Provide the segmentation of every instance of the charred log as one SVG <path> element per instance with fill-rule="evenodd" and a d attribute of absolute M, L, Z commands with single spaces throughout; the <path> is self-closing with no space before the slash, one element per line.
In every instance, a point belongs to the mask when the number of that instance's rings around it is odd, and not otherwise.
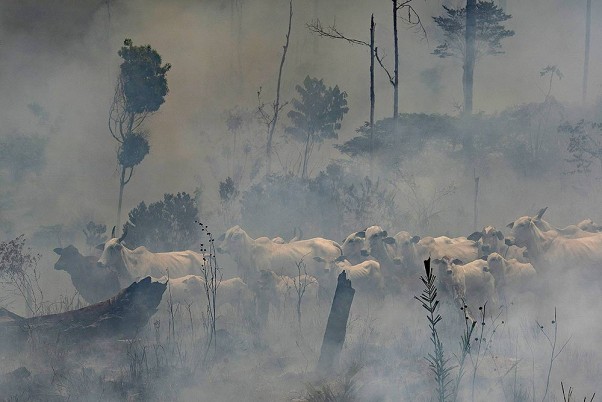
<path fill-rule="evenodd" d="M 0 337 L 14 347 L 21 345 L 25 342 L 30 334 L 34 333 L 39 337 L 51 339 L 61 339 L 71 343 L 100 338 L 128 338 L 134 336 L 139 329 L 146 325 L 149 319 L 156 311 L 166 287 L 165 283 L 152 281 L 150 277 L 146 277 L 132 284 L 110 299 L 76 310 L 61 313 L 28 318 L 21 317 L 4 309 L 0 310 Z"/>

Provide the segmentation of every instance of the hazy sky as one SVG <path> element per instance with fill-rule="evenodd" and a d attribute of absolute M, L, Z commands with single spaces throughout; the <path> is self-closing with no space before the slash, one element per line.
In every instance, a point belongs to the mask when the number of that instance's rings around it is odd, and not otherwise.
<path fill-rule="evenodd" d="M 26 106 L 34 101 L 43 106 L 58 129 L 50 135 L 47 170 L 21 188 L 19 207 L 26 216 L 19 222 L 25 227 L 67 221 L 77 214 L 92 214 L 107 222 L 114 219 L 118 186 L 114 143 L 107 129 L 107 116 L 119 63 L 117 51 L 126 37 L 138 44 L 151 44 L 172 67 L 168 75 L 170 92 L 159 112 L 148 119 L 147 126 L 151 133 L 151 152 L 136 171 L 125 192 L 124 212 L 140 202 L 158 200 L 164 192 L 192 191 L 201 176 L 208 198 L 215 197 L 217 180 L 223 180 L 226 175 L 207 165 L 207 155 L 218 155 L 217 140 L 226 134 L 224 111 L 238 105 L 253 110 L 257 104 L 257 88 L 262 87 L 265 101 L 272 100 L 287 21 L 288 2 L 283 0 L 193 1 L 151 1 L 147 0 L 111 1 L 110 8 L 101 0 L 67 0 L 59 1 L 7 0 L 0 5 L 1 28 L 0 51 L 0 114 L 4 123 L 0 136 L 16 131 L 46 133 L 49 128 L 39 126 Z M 515 17 L 507 24 L 517 34 L 503 43 L 507 54 L 483 59 L 477 66 L 475 81 L 475 109 L 493 112 L 518 103 L 543 100 L 547 84 L 538 74 L 544 66 L 557 63 L 566 78 L 554 84 L 553 94 L 565 102 L 579 102 L 582 73 L 585 0 L 507 0 L 508 10 Z M 282 97 L 286 100 L 294 96 L 294 85 L 308 75 L 324 78 L 327 85 L 338 85 L 349 94 L 350 112 L 343 123 L 341 138 L 349 138 L 368 116 L 368 49 L 312 36 L 304 25 L 317 16 L 327 25 L 335 21 L 338 28 L 350 36 L 368 41 L 370 12 L 374 12 L 377 24 L 377 45 L 386 56 L 385 63 L 392 63 L 391 1 L 298 1 L 294 2 L 293 33 L 283 76 Z M 415 1 L 427 31 L 427 40 L 417 30 L 403 27 L 400 37 L 401 61 L 400 112 L 430 112 L 455 113 L 454 105 L 461 103 L 461 66 L 450 60 L 440 60 L 431 54 L 437 43 L 431 16 L 441 14 L 441 0 Z M 597 41 L 602 35 L 602 7 L 593 6 L 590 98 L 599 96 L 602 76 L 596 67 L 602 60 Z M 392 90 L 384 73 L 377 69 L 377 118 L 389 116 L 392 108 Z M 315 162 L 322 163 L 330 155 L 339 157 L 339 153 L 325 146 Z"/>

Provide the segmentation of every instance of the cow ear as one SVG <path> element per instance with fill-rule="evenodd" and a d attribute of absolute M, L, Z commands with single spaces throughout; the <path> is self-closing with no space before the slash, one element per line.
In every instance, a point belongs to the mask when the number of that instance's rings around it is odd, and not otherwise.
<path fill-rule="evenodd" d="M 105 243 L 102 243 L 98 245 L 97 244 L 96 249 L 103 251 L 105 247 Z"/>
<path fill-rule="evenodd" d="M 415 235 L 417 236 L 413 236 L 410 241 L 415 244 L 419 242 L 421 238 L 420 237 L 420 236 Z"/>
<path fill-rule="evenodd" d="M 383 240 L 384 243 L 387 244 L 395 244 L 396 242 L 394 238 L 392 237 L 385 237 Z"/>
<path fill-rule="evenodd" d="M 513 239 L 506 238 L 504 242 L 508 247 L 513 246 L 514 244 L 512 240 Z"/>
<path fill-rule="evenodd" d="M 498 239 L 498 240 L 502 240 L 504 237 L 503 233 L 502 232 L 498 230 L 495 234 Z"/>
<path fill-rule="evenodd" d="M 327 262 L 326 261 L 325 259 L 319 256 L 314 256 L 313 259 L 318 262 L 323 263 Z"/>
<path fill-rule="evenodd" d="M 453 261 L 452 259 L 452 263 L 456 265 L 464 265 L 462 260 L 458 259 L 454 259 Z"/>
<path fill-rule="evenodd" d="M 356 232 L 356 236 L 360 238 L 365 238 L 365 233 L 366 235 L 365 231 L 359 231 L 361 232 Z"/>
<path fill-rule="evenodd" d="M 482 233 L 480 232 L 474 232 L 466 238 L 469 240 L 473 241 L 477 241 L 482 238 Z"/>
<path fill-rule="evenodd" d="M 62 252 L 62 248 L 55 248 L 53 251 L 58 255 L 60 256 Z"/>
<path fill-rule="evenodd" d="M 490 272 L 490 270 L 488 266 L 484 266 L 483 268 L 483 272 Z"/>
<path fill-rule="evenodd" d="M 434 264 L 440 264 L 444 262 L 440 259 L 433 259 L 432 262 Z"/>
<path fill-rule="evenodd" d="M 535 219 L 539 220 L 542 219 L 542 218 L 544 214 L 548 208 L 549 207 L 545 207 L 545 208 L 540 209 L 535 217 Z"/>
<path fill-rule="evenodd" d="M 336 259 L 335 258 L 335 262 L 341 262 L 346 260 L 346 256 L 342 255 L 340 256 Z"/>

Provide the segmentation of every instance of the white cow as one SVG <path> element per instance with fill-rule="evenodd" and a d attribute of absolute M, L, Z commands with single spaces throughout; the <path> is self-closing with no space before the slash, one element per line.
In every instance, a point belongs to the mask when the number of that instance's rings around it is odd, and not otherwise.
<path fill-rule="evenodd" d="M 329 284 L 336 286 L 338 276 L 341 272 L 346 271 L 347 279 L 351 280 L 352 286 L 361 293 L 374 296 L 380 299 L 384 297 L 385 281 L 381 271 L 381 267 L 378 261 L 371 260 L 367 260 L 355 265 L 348 261 L 344 255 L 333 261 L 326 261 L 316 256 L 317 261 L 326 263 L 330 272 Z"/>
<path fill-rule="evenodd" d="M 536 217 L 523 216 L 508 225 L 513 231 L 514 243 L 518 246 L 527 248 L 530 259 L 537 271 L 544 273 L 556 268 L 563 270 L 578 268 L 583 272 L 598 272 L 602 264 L 602 234 L 592 234 L 586 237 L 574 238 L 568 238 L 555 231 L 542 231 L 537 225 Z"/>
<path fill-rule="evenodd" d="M 479 257 L 486 256 L 492 253 L 498 253 L 504 256 L 504 258 L 511 259 L 516 259 L 521 262 L 528 262 L 527 254 L 525 249 L 510 245 L 506 245 L 504 242 L 505 239 L 503 233 L 492 226 L 486 226 L 479 232 L 475 232 L 468 236 L 468 240 L 476 241 L 479 249 Z"/>
<path fill-rule="evenodd" d="M 587 237 L 600 232 L 601 227 L 593 222 L 591 219 L 586 219 L 575 225 L 569 225 L 563 228 L 559 228 L 552 225 L 548 222 L 542 219 L 543 215 L 547 211 L 547 207 L 543 208 L 532 218 L 535 224 L 541 231 L 546 232 L 557 233 L 557 234 L 567 238 L 580 238 Z"/>
<path fill-rule="evenodd" d="M 168 282 L 168 287 L 163 296 L 161 306 L 167 309 L 169 300 L 174 304 L 186 305 L 192 303 L 196 305 L 207 304 L 205 281 L 203 277 L 198 275 L 187 275 L 187 276 L 176 278 L 170 278 Z M 247 285 L 239 278 L 230 278 L 232 279 L 221 280 L 218 284 L 216 292 L 216 308 L 223 305 L 228 304 L 234 307 L 247 306 L 253 301 L 253 295 Z M 163 276 L 160 280 L 167 283 L 167 277 Z"/>
<path fill-rule="evenodd" d="M 147 276 L 155 277 L 159 278 L 169 272 L 170 278 L 178 278 L 187 275 L 200 273 L 204 260 L 204 255 L 190 250 L 175 252 L 153 253 L 144 247 L 139 247 L 133 250 L 126 248 L 122 243 L 127 234 L 127 225 L 126 229 L 120 238 L 115 238 L 115 226 L 113 229 L 112 238 L 96 247 L 103 252 L 96 264 L 101 267 L 112 267 L 116 270 L 119 277 L 120 284 L 122 288 L 128 286 L 135 278 Z"/>
<path fill-rule="evenodd" d="M 341 246 L 331 240 L 320 238 L 316 238 L 283 244 L 274 243 L 268 237 L 262 237 L 255 239 L 251 238 L 242 228 L 236 226 L 231 228 L 218 239 L 219 244 L 216 248 L 217 252 L 230 254 L 238 265 L 240 276 L 246 280 L 252 280 L 258 276 L 260 270 L 269 270 L 284 274 L 294 275 L 298 273 L 297 264 L 301 263 L 305 264 L 304 272 L 317 277 L 324 273 L 323 264 L 314 261 L 313 257 L 321 257 L 327 260 L 333 260 L 342 254 Z"/>
<path fill-rule="evenodd" d="M 312 276 L 303 274 L 299 276 L 292 277 L 284 275 L 279 275 L 272 271 L 266 270 L 261 270 L 259 278 L 257 282 L 256 297 L 266 297 L 268 301 L 275 309 L 281 313 L 285 310 L 286 306 L 296 306 L 299 300 L 300 292 L 301 294 L 301 300 L 304 305 L 313 302 L 318 302 L 319 290 L 320 286 L 317 279 Z"/>
<path fill-rule="evenodd" d="M 491 273 L 495 280 L 495 285 L 499 295 L 503 296 L 509 293 L 515 294 L 534 290 L 536 274 L 535 268 L 529 263 L 522 263 L 514 259 L 506 259 L 497 253 L 491 253 L 487 258 L 487 266 L 484 270 Z"/>
<path fill-rule="evenodd" d="M 481 259 L 465 264 L 458 259 L 452 259 L 445 257 L 431 260 L 438 268 L 438 277 L 441 289 L 455 302 L 457 306 L 461 307 L 468 304 L 468 312 L 471 318 L 475 318 L 474 312 L 476 307 L 482 307 L 487 303 L 489 313 L 496 310 L 498 303 L 497 295 L 495 289 L 495 280 L 492 274 L 486 271 L 487 262 Z"/>

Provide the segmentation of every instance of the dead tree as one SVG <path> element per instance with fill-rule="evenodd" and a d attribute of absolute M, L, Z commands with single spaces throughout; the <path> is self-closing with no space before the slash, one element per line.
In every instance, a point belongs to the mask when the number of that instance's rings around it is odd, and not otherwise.
<path fill-rule="evenodd" d="M 356 39 L 348 37 L 339 31 L 335 24 L 324 28 L 319 19 L 314 20 L 316 21 L 306 25 L 311 32 L 323 37 L 334 39 L 342 39 L 353 45 L 362 45 L 370 48 L 370 116 L 369 120 L 370 134 L 370 176 L 373 177 L 373 145 L 374 123 L 375 101 L 374 68 L 377 48 L 375 46 L 375 29 L 374 14 L 371 15 L 370 36 L 370 43 Z"/>
<path fill-rule="evenodd" d="M 426 39 L 426 31 L 417 12 L 411 4 L 413 0 L 392 0 L 392 5 L 394 45 L 394 70 L 392 75 L 383 63 L 384 57 L 378 55 L 378 49 L 375 50 L 377 60 L 382 68 L 388 76 L 389 81 L 393 88 L 393 118 L 397 120 L 399 113 L 399 50 L 398 27 L 399 12 L 403 11 L 402 20 L 411 26 L 419 28 Z"/>
<path fill-rule="evenodd" d="M 347 279 L 346 273 L 344 270 L 338 277 L 336 289 L 331 308 L 325 332 L 320 355 L 317 367 L 317 371 L 323 373 L 330 373 L 338 365 L 339 357 L 341 351 L 345 340 L 347 323 L 351 306 L 355 292 L 351 285 L 351 281 Z"/>
<path fill-rule="evenodd" d="M 276 96 L 275 100 L 272 104 L 272 113 L 265 112 L 265 105 L 261 100 L 261 86 L 258 92 L 258 112 L 260 120 L 266 125 L 268 136 L 266 146 L 266 177 L 271 173 L 271 161 L 273 137 L 278 118 L 279 112 L 285 107 L 287 103 L 280 105 L 280 92 L 282 73 L 289 45 L 293 13 L 292 0 L 289 1 L 289 17 L 288 30 L 286 36 L 286 41 L 283 47 L 283 52 L 280 64 L 277 82 Z"/>
<path fill-rule="evenodd" d="M 583 78 L 582 95 L 582 102 L 585 103 L 587 95 L 588 75 L 589 70 L 590 48 L 591 24 L 591 0 L 586 0 L 586 22 L 585 45 L 584 68 Z"/>

